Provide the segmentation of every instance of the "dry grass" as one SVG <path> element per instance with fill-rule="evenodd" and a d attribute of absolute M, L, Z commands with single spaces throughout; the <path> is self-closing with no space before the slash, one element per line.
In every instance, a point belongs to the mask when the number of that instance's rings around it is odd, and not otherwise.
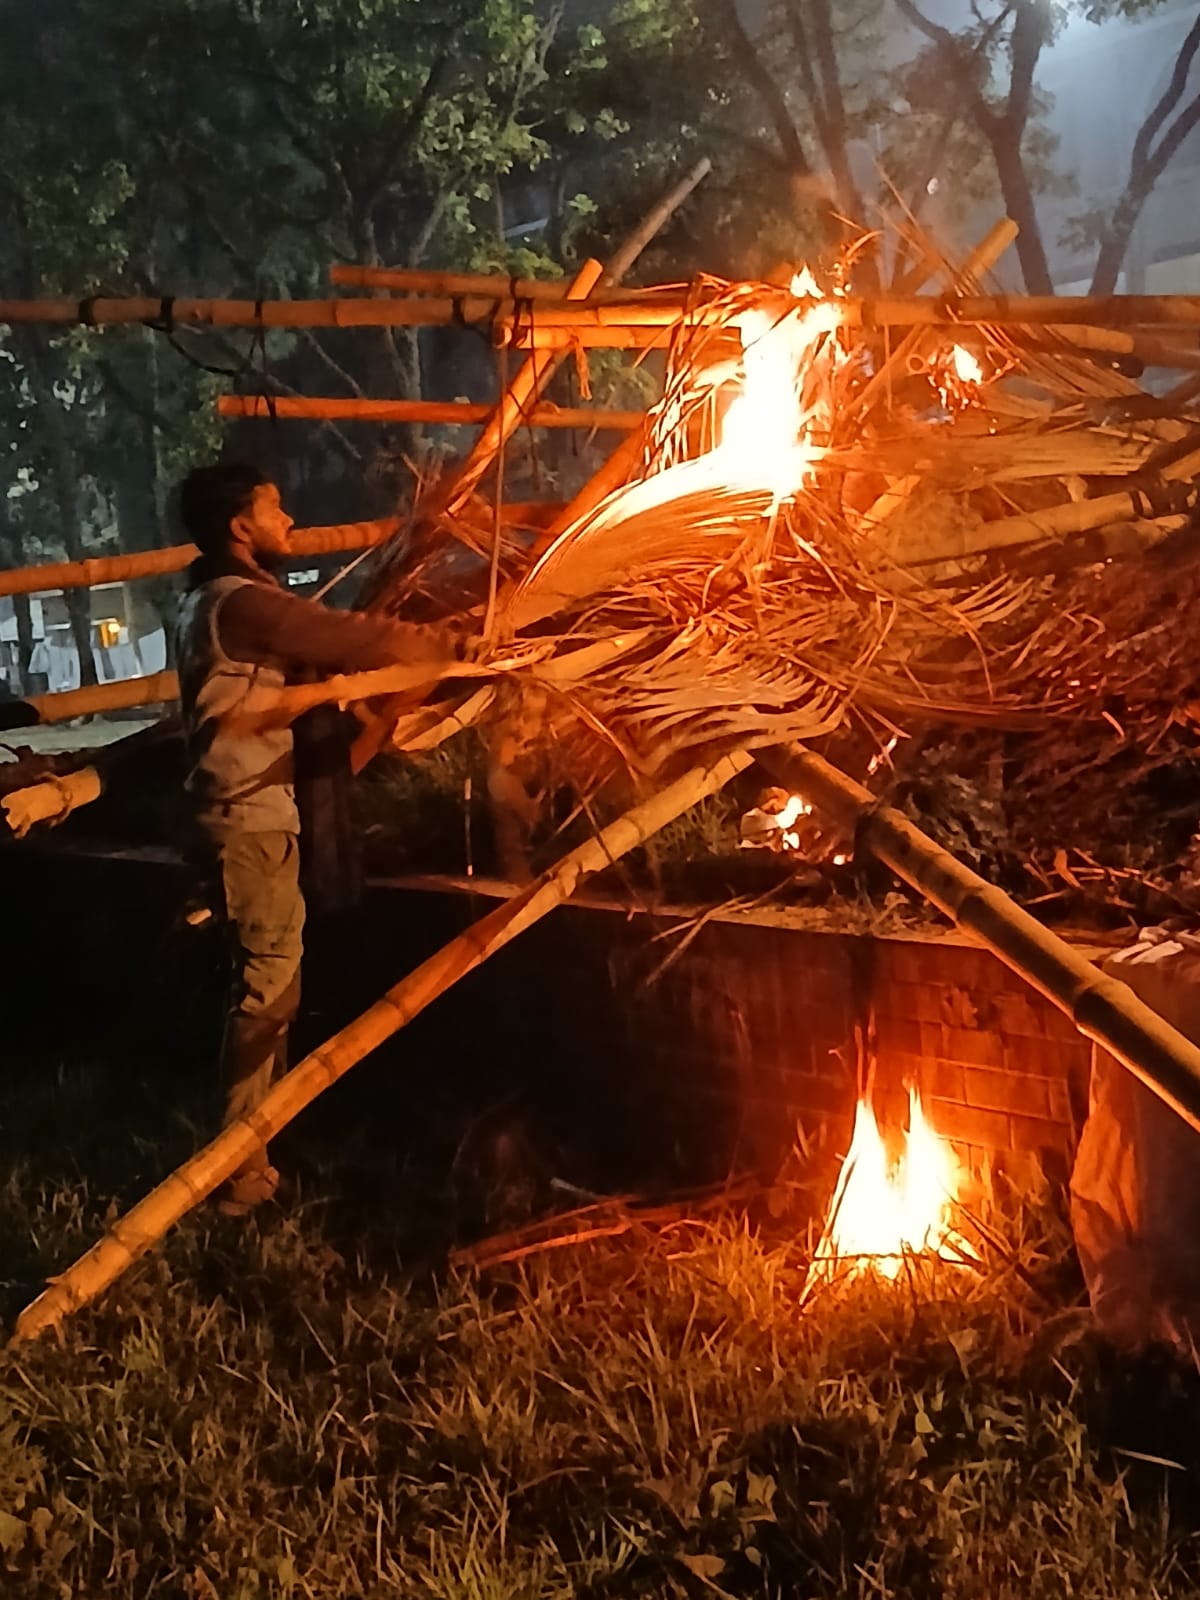
<path fill-rule="evenodd" d="M 667 1596 L 979 1596 L 981 1600 L 1172 1596 L 1194 1594 L 1200 1382 L 1168 1364 L 1115 1358 L 1058 1309 L 1074 1296 L 1056 1211 L 1027 1197 L 1004 1208 L 1004 1243 L 983 1271 L 909 1271 L 895 1287 L 820 1293 L 799 1310 L 805 1263 L 798 1196 L 778 1190 L 772 1218 L 735 1213 L 536 1257 L 484 1279 L 382 1267 L 396 1222 L 386 1195 L 352 1245 L 330 1228 L 327 1200 L 308 1200 L 243 1228 L 202 1214 L 55 1342 L 0 1356 L 0 1561 L 5 1593 L 40 1600 L 81 1594 L 243 1600 L 407 1595 L 482 1600 Z M 101 1198 L 60 1174 L 15 1173 L 0 1198 L 4 1234 L 27 1274 L 69 1258 L 94 1232 Z M 91 1100 L 96 1149 L 120 1144 Z M 355 1178 L 353 1153 L 329 1182 L 329 1200 Z"/>

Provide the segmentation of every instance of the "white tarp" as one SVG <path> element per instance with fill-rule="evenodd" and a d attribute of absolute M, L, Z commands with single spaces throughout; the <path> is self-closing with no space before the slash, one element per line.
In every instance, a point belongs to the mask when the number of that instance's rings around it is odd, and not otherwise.
<path fill-rule="evenodd" d="M 1093 1311 L 1101 1329 L 1116 1340 L 1136 1345 L 1163 1338 L 1188 1351 L 1200 1345 L 1200 1136 L 1107 1052 L 1096 1050 L 1093 1057 L 1089 1110 L 1071 1179 L 1071 1221 Z M 1200 1044 L 1200 937 L 1151 929 L 1142 931 L 1137 944 L 1104 960 L 1103 971 L 1126 982 L 1138 996 L 1187 1037 Z"/>

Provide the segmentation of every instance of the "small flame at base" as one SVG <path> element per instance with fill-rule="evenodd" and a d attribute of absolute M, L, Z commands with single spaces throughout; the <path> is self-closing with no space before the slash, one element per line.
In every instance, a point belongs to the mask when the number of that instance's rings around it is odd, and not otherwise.
<path fill-rule="evenodd" d="M 898 1277 L 905 1255 L 922 1252 L 957 1262 L 973 1253 L 952 1227 L 951 1217 L 961 1178 L 958 1160 L 949 1144 L 933 1131 L 924 1116 L 918 1091 L 910 1089 L 910 1121 L 904 1150 L 897 1162 L 890 1163 L 872 1106 L 865 1099 L 858 1102 L 852 1141 L 841 1170 L 827 1222 L 811 1263 L 809 1284 L 873 1271 L 890 1280 Z"/>

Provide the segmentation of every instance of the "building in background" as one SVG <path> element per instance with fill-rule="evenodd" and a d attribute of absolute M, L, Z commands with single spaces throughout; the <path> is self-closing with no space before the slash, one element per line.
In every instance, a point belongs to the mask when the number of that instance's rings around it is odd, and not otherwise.
<path fill-rule="evenodd" d="M 20 631 L 15 597 L 0 596 L 0 676 L 14 695 L 55 692 L 80 686 L 80 663 L 62 590 L 28 595 L 31 651 L 25 673 L 21 669 Z M 111 583 L 90 589 L 92 653 L 97 679 L 107 683 L 164 670 L 168 646 L 162 618 L 131 584 Z"/>

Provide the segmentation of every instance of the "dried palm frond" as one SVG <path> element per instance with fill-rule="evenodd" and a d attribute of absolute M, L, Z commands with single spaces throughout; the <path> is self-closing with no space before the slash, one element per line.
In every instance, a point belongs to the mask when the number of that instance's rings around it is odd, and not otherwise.
<path fill-rule="evenodd" d="M 821 293 L 810 278 L 790 289 L 702 280 L 671 337 L 661 398 L 648 414 L 645 446 L 632 477 L 535 554 L 518 532 L 506 536 L 498 560 L 508 581 L 495 610 L 494 653 L 509 687 L 488 705 L 510 707 L 525 683 L 543 694 L 549 669 L 563 655 L 620 635 L 635 640 L 554 690 L 555 756 L 570 766 L 574 744 L 592 779 L 607 760 L 653 771 L 715 743 L 749 745 L 826 734 L 850 719 L 888 733 L 938 721 L 1013 730 L 1097 729 L 1118 699 L 1130 727 L 1162 728 L 1164 703 L 1200 702 L 1200 604 L 1171 617 L 1170 585 L 1200 586 L 1200 550 L 1193 548 L 1195 396 L 1163 408 L 1099 356 L 1051 328 L 915 328 L 899 342 L 840 319 L 838 281 Z M 1171 553 L 1156 558 L 1155 581 L 1130 583 L 1127 569 L 1051 563 L 1038 573 L 1020 560 L 1031 550 L 1080 546 L 1088 530 L 1137 522 L 1142 549 L 1162 533 Z M 490 559 L 495 523 L 468 512 L 441 531 Z M 519 646 L 537 639 L 536 656 L 522 657 Z"/>

